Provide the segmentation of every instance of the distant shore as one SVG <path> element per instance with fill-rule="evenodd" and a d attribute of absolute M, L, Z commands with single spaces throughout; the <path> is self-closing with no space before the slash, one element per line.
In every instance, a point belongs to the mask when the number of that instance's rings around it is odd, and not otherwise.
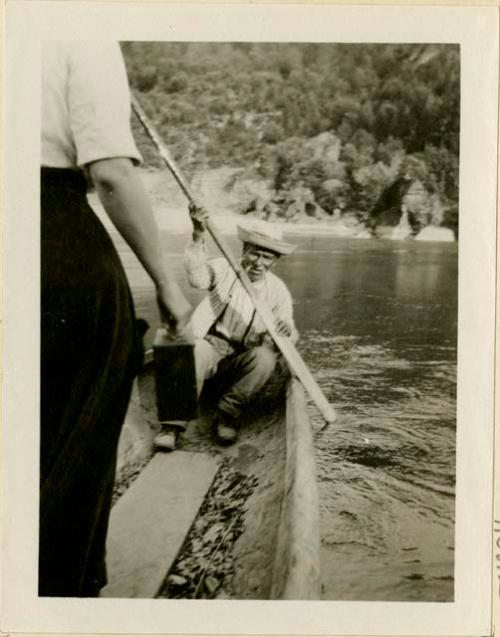
<path fill-rule="evenodd" d="M 182 234 L 190 233 L 192 226 L 190 221 L 186 199 L 171 175 L 168 171 L 152 171 L 142 168 L 141 175 L 151 200 L 156 220 L 161 230 Z M 353 217 L 347 216 L 343 218 L 300 223 L 277 220 L 273 222 L 280 226 L 284 234 L 297 235 L 326 234 L 333 237 L 368 239 L 374 238 L 364 225 L 355 221 Z M 224 234 L 236 234 L 237 225 L 252 217 L 238 214 L 233 211 L 225 209 L 214 210 L 213 202 L 209 209 L 216 227 Z M 427 226 L 416 240 L 446 242 L 455 241 L 451 229 Z M 110 221 L 104 213 L 95 193 L 90 193 L 89 198 L 90 202 L 106 226 L 110 227 Z M 390 239 L 405 239 L 393 231 L 397 228 L 389 227 L 379 228 L 381 238 Z"/>
<path fill-rule="evenodd" d="M 350 228 L 344 224 L 332 222 L 302 223 L 288 223 L 284 221 L 272 222 L 281 228 L 284 234 L 312 234 L 323 233 L 341 237 L 356 237 L 363 229 L 359 227 L 357 228 Z M 161 211 L 155 208 L 155 214 L 159 227 L 163 230 L 168 230 L 179 233 L 189 233 L 192 228 L 187 210 L 174 210 L 170 209 Z M 252 219 L 252 215 L 246 216 L 222 212 L 212 216 L 212 221 L 221 232 L 225 234 L 236 234 L 238 225 L 242 223 L 248 222 Z"/>

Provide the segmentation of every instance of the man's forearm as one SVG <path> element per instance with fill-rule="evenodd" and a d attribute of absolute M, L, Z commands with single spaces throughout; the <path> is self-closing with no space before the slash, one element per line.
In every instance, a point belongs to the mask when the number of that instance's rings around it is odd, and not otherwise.
<path fill-rule="evenodd" d="M 177 329 L 185 319 L 191 306 L 182 293 L 175 279 L 166 266 L 157 226 L 149 200 L 136 170 L 129 159 L 113 158 L 92 163 L 89 170 L 102 204 L 117 229 L 131 248 L 155 284 L 158 303 L 162 320 L 168 323 L 172 329 Z"/>
<path fill-rule="evenodd" d="M 185 266 L 189 282 L 192 287 L 203 290 L 209 289 L 212 282 L 212 272 L 209 263 L 204 240 L 205 234 L 193 232 L 193 241 L 186 251 L 185 260 Z"/>
<path fill-rule="evenodd" d="M 169 277 L 166 273 L 162 249 L 159 238 L 159 234 L 148 197 L 136 170 L 128 159 L 111 159 L 91 164 L 90 170 L 100 201 L 117 229 L 132 249 L 146 270 L 157 286 L 168 282 Z"/>

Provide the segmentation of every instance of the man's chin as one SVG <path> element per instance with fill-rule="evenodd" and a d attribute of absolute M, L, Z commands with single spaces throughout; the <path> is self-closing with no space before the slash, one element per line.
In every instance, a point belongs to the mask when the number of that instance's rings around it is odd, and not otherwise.
<path fill-rule="evenodd" d="M 248 273 L 248 278 L 249 278 L 251 282 L 257 282 L 263 279 L 264 273 L 257 273 L 259 274 L 253 273 Z"/>

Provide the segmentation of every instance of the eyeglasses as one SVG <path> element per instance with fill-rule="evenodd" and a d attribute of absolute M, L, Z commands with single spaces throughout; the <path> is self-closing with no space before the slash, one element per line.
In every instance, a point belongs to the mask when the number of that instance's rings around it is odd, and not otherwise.
<path fill-rule="evenodd" d="M 277 256 L 271 252 L 257 248 L 253 248 L 252 246 L 248 246 L 245 251 L 245 258 L 253 263 L 258 263 L 259 261 L 265 266 L 270 266 L 277 260 Z"/>

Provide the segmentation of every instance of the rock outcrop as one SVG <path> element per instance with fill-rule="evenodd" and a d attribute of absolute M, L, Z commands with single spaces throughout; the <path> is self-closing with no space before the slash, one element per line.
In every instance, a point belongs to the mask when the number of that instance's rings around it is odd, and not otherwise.
<path fill-rule="evenodd" d="M 453 231 L 448 228 L 429 225 L 422 229 L 420 233 L 415 237 L 416 240 L 423 241 L 430 241 L 451 242 L 455 241 L 455 237 Z"/>

